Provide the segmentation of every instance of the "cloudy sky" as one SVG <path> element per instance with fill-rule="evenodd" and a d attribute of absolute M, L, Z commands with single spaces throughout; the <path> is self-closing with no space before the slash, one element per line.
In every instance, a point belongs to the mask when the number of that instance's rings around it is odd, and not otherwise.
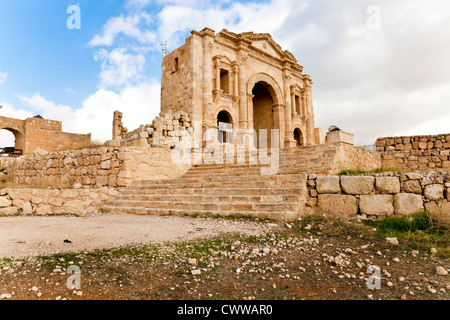
<path fill-rule="evenodd" d="M 160 94 L 161 43 L 166 41 L 169 51 L 182 45 L 192 30 L 200 30 L 207 26 L 217 31 L 225 28 L 236 33 L 248 31 L 270 33 L 281 46 L 294 54 L 314 81 L 313 94 L 317 127 L 327 130 L 330 125 L 336 125 L 354 134 L 357 145 L 371 144 L 381 136 L 450 133 L 450 0 L 339 0 L 239 0 L 202 1 L 198 0 L 38 0 L 0 1 L 0 106 L 0 115 L 22 119 L 39 114 L 46 118 L 63 121 L 63 131 L 85 133 L 92 132 L 94 139 L 102 140 L 111 139 L 112 114 L 115 109 L 124 112 L 124 123 L 131 130 L 142 124 L 150 123 L 159 112 Z M 3 129 L 0 133 L 0 145 L 12 145 L 13 135 Z"/>

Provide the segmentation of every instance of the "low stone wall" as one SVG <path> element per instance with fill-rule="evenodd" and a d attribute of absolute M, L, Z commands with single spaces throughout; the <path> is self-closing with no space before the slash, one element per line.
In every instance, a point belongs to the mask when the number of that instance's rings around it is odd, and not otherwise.
<path fill-rule="evenodd" d="M 311 213 L 324 213 L 348 217 L 362 215 L 369 217 L 381 217 L 393 215 L 407 215 L 426 210 L 439 215 L 444 216 L 448 219 L 450 215 L 450 174 L 441 172 L 421 173 L 417 172 L 405 173 L 389 173 L 369 174 L 358 176 L 318 176 L 310 173 L 307 180 L 308 194 L 306 205 Z"/>
<path fill-rule="evenodd" d="M 27 157 L 17 158 L 7 166 L 8 177 L 15 183 L 39 187 L 52 184 L 56 185 L 71 186 L 78 184 L 84 187 L 96 188 L 103 187 L 124 187 L 136 180 L 153 180 L 177 178 L 186 172 L 190 166 L 174 164 L 172 160 L 170 150 L 161 148 L 143 147 L 101 147 L 96 148 L 49 153 Z"/>
<path fill-rule="evenodd" d="M 74 214 L 78 216 L 85 216 L 88 214 L 96 212 L 100 207 L 104 203 L 112 197 L 116 196 L 120 193 L 113 189 L 104 188 L 100 189 L 75 189 L 57 190 L 35 189 L 0 189 L 0 215 L 13 215 L 20 214 L 25 215 Z"/>
<path fill-rule="evenodd" d="M 437 168 L 450 169 L 450 134 L 441 134 L 443 135 L 425 136 L 397 137 L 379 138 L 376 142 L 377 151 L 381 152 L 382 162 L 384 167 L 393 167 L 402 170 L 434 170 Z"/>

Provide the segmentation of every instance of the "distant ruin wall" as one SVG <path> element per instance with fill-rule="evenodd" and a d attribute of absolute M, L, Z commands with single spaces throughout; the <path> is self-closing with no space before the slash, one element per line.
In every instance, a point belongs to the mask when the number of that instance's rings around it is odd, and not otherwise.
<path fill-rule="evenodd" d="M 62 122 L 53 120 L 38 118 L 40 117 L 29 118 L 22 120 L 4 117 L 0 117 L 0 129 L 4 129 L 13 133 L 15 137 L 15 146 L 4 146 L 7 147 L 14 147 L 23 151 L 23 155 L 28 156 L 32 155 L 35 150 L 40 149 L 50 152 L 58 151 L 68 149 L 74 149 L 89 146 L 91 142 L 91 134 L 83 134 L 67 133 L 62 131 Z"/>
<path fill-rule="evenodd" d="M 381 153 L 382 162 L 384 167 L 392 167 L 401 170 L 436 170 L 441 169 L 446 171 L 450 170 L 450 134 L 441 134 L 443 135 L 425 136 L 397 137 L 379 138 L 376 142 L 377 151 Z"/>

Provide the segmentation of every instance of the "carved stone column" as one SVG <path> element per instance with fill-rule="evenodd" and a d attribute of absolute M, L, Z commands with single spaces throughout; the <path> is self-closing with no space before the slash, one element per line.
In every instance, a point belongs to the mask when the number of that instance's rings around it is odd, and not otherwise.
<path fill-rule="evenodd" d="M 247 94 L 246 69 L 246 65 L 248 57 L 248 53 L 242 50 L 238 52 L 239 75 L 239 95 L 240 99 L 239 102 L 239 117 L 240 121 L 239 126 L 240 129 L 249 129 L 248 120 Z"/>
<path fill-rule="evenodd" d="M 282 138 L 281 132 L 284 128 L 283 127 L 284 110 L 285 106 L 280 104 L 273 106 L 273 113 L 274 129 L 278 129 L 279 130 L 280 144 L 280 148 L 284 148 L 284 142 Z"/>
<path fill-rule="evenodd" d="M 205 134 L 207 130 L 213 128 L 214 124 L 210 116 L 211 111 L 213 103 L 213 82 L 212 78 L 213 72 L 212 47 L 213 47 L 212 41 L 213 41 L 212 37 L 208 35 L 204 35 L 203 40 L 203 84 L 202 82 L 203 90 L 203 116 L 203 134 Z M 210 141 L 206 141 L 207 145 Z M 205 147 L 205 141 L 203 141 L 204 145 Z"/>
<path fill-rule="evenodd" d="M 289 79 L 290 81 L 291 77 L 285 70 L 284 79 L 284 94 L 285 98 L 284 121 L 285 126 L 284 130 L 285 130 L 284 134 L 285 146 L 287 148 L 292 148 L 296 146 L 296 143 L 293 136 L 292 119 L 292 109 L 291 96 L 291 92 L 289 84 Z"/>

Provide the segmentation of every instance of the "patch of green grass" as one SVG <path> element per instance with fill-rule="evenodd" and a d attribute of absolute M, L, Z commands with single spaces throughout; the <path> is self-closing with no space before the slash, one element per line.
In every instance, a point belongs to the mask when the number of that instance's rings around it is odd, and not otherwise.
<path fill-rule="evenodd" d="M 258 222 L 265 221 L 263 222 L 273 221 L 270 219 L 264 219 L 256 217 L 251 216 L 239 215 L 231 215 L 223 216 L 219 214 L 217 214 L 212 217 L 214 219 L 234 220 L 235 221 L 247 221 Z"/>
<path fill-rule="evenodd" d="M 300 227 L 302 231 L 307 231 L 313 233 L 321 232 L 324 235 L 332 237 L 346 236 L 369 237 L 373 237 L 374 235 L 372 228 L 359 222 L 352 221 L 348 221 L 334 217 L 330 216 L 316 215 L 305 216 Z M 312 226 L 310 230 L 306 230 L 305 227 L 308 225 Z"/>
<path fill-rule="evenodd" d="M 373 174 L 387 172 L 401 172 L 403 171 L 396 168 L 388 167 L 386 168 L 378 168 L 370 171 L 352 170 L 344 170 L 338 173 L 339 176 L 358 175 L 373 173 Z"/>
<path fill-rule="evenodd" d="M 427 212 L 419 212 L 414 214 L 405 216 L 392 216 L 376 221 L 366 221 L 367 224 L 377 229 L 377 234 L 383 238 L 390 237 L 395 237 L 406 245 L 421 250 L 428 252 L 431 247 L 435 247 L 438 251 L 437 257 L 444 259 L 450 259 L 450 231 L 447 225 L 438 220 L 435 216 Z"/>

